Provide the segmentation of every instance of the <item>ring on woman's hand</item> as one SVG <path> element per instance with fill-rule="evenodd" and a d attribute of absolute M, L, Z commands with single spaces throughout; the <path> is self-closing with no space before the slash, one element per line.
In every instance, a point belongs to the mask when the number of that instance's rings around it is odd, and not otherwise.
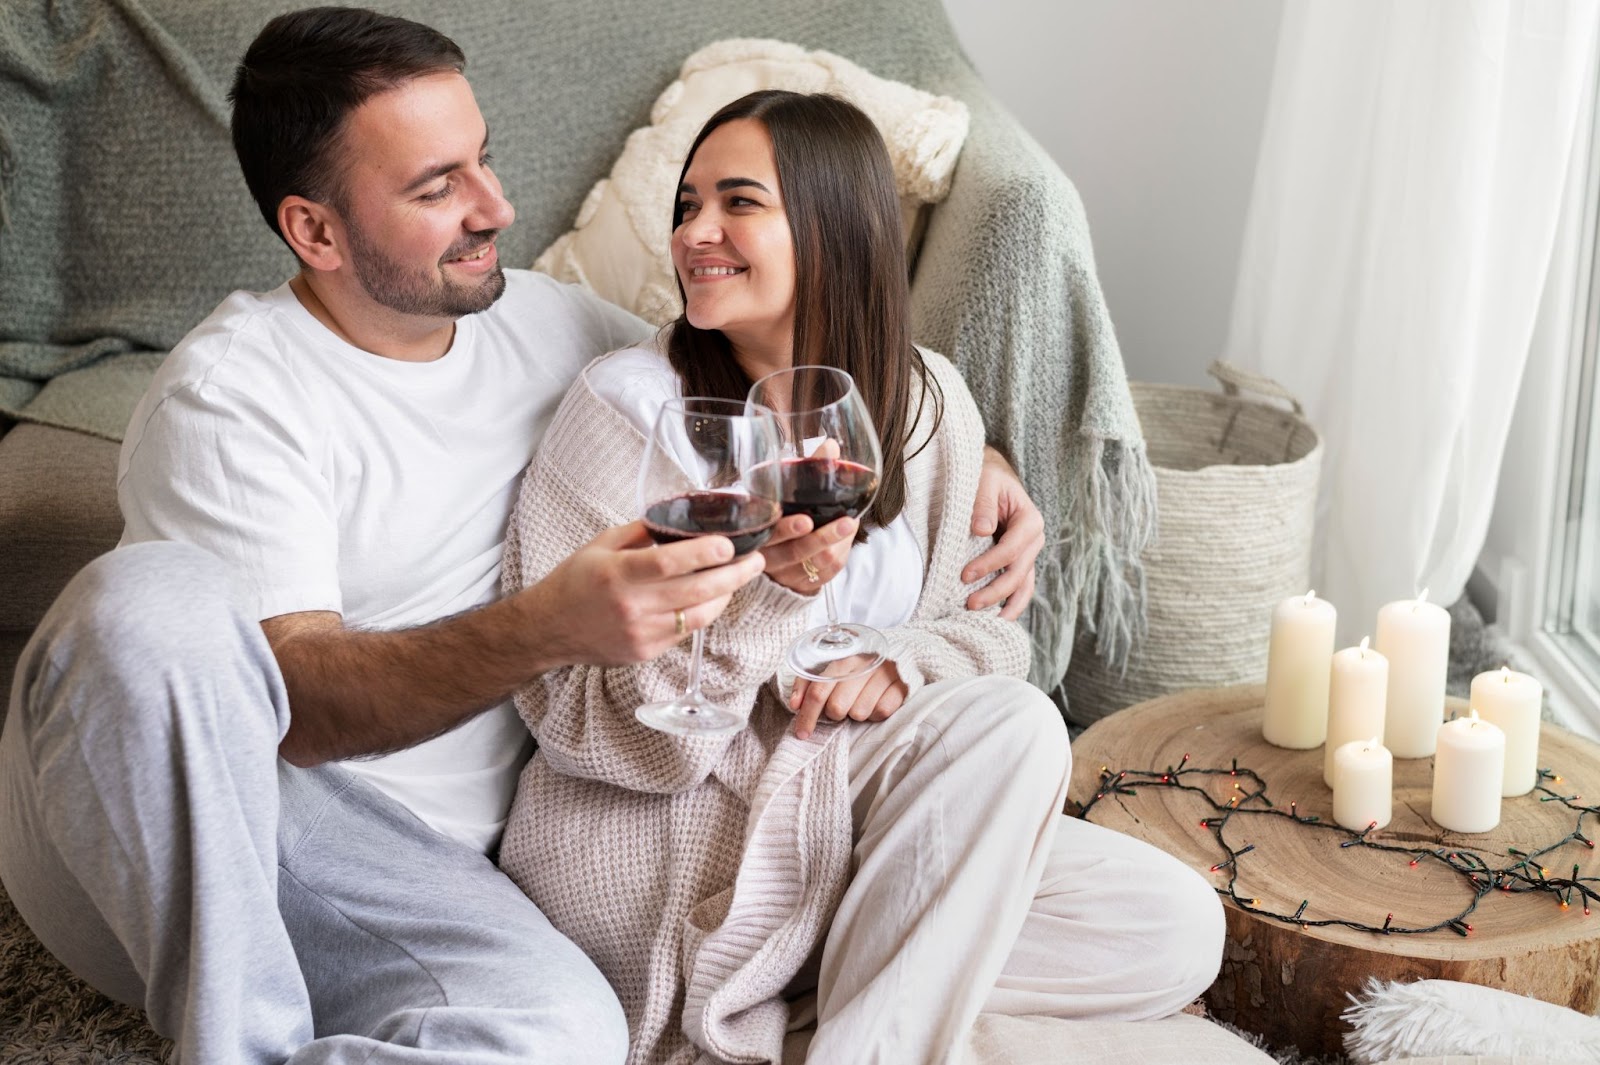
<path fill-rule="evenodd" d="M 676 609 L 674 612 L 675 636 L 681 637 L 685 634 L 687 627 L 685 614 L 682 609 Z"/>
<path fill-rule="evenodd" d="M 815 584 L 820 582 L 821 576 L 819 571 L 813 562 L 809 559 L 801 559 L 801 567 L 805 574 L 809 583 Z"/>

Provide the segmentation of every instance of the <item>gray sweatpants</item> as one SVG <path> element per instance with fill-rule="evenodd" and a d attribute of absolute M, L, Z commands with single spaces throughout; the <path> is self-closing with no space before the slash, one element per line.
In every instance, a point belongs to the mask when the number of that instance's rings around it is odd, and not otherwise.
<path fill-rule="evenodd" d="M 239 607 L 223 564 L 191 546 L 155 542 L 117 550 L 86 567 L 53 606 L 20 661 L 0 747 L 0 880 L 45 946 L 82 978 L 113 998 L 145 1008 L 156 1031 L 177 1041 L 183 1063 L 620 1063 L 628 1037 L 620 1005 L 596 968 L 481 853 L 432 831 L 401 806 L 337 766 L 298 770 L 276 756 L 290 715 L 281 677 L 257 621 Z"/>

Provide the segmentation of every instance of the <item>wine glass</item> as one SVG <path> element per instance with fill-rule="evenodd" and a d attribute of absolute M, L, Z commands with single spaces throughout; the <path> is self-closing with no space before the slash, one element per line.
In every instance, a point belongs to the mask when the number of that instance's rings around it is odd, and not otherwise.
<path fill-rule="evenodd" d="M 711 533 L 729 538 L 738 558 L 767 541 L 780 517 L 777 428 L 771 414 L 734 401 L 693 397 L 666 401 L 658 416 L 641 464 L 637 488 L 639 510 L 649 535 L 661 545 Z M 642 705 L 634 711 L 638 720 L 651 728 L 679 735 L 722 736 L 738 732 L 746 724 L 746 715 L 714 705 L 700 690 L 704 630 L 694 630 L 687 689 L 677 698 Z"/>
<path fill-rule="evenodd" d="M 767 375 L 753 385 L 747 401 L 747 409 L 768 408 L 776 415 L 782 453 L 781 499 L 783 515 L 807 514 L 816 528 L 843 517 L 858 517 L 870 504 L 877 489 L 882 466 L 881 449 L 871 417 L 851 375 L 834 367 L 796 366 Z M 840 622 L 831 581 L 822 587 L 829 624 L 805 632 L 789 650 L 788 664 L 796 674 L 809 680 L 835 681 L 863 675 L 875 669 L 886 657 L 887 643 L 881 632 L 865 624 Z"/>

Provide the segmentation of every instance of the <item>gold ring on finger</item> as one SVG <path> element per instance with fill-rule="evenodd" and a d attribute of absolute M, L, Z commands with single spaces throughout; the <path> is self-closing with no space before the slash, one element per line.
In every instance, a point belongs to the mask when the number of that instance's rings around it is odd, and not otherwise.
<path fill-rule="evenodd" d="M 674 611 L 674 618 L 675 636 L 681 637 L 687 632 L 687 626 L 685 614 L 681 608 Z"/>
<path fill-rule="evenodd" d="M 803 559 L 801 562 L 801 567 L 805 574 L 809 583 L 815 584 L 820 582 L 821 577 L 820 572 L 815 565 L 810 559 Z"/>

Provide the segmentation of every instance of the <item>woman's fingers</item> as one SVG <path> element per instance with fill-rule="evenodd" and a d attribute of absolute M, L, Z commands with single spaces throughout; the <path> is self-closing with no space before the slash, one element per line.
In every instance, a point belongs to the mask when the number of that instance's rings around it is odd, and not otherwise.
<path fill-rule="evenodd" d="M 895 676 L 890 668 L 880 667 L 867 677 L 860 690 L 848 710 L 848 716 L 855 721 L 867 721 L 876 710 L 885 693 L 895 681 Z"/>
<path fill-rule="evenodd" d="M 885 689 L 872 710 L 868 720 L 875 721 L 884 721 L 904 705 L 908 690 L 904 682 L 899 679 L 896 671 L 895 678 Z M 888 663 L 889 667 L 892 668 L 892 663 Z"/>
<path fill-rule="evenodd" d="M 807 595 L 814 594 L 845 567 L 858 523 L 855 519 L 841 519 L 802 536 L 762 548 L 761 553 L 766 560 L 768 577 L 793 591 Z"/>
<path fill-rule="evenodd" d="M 824 703 L 822 711 L 831 721 L 842 721 L 848 716 L 864 686 L 874 674 L 847 679 L 833 684 L 830 691 L 820 701 Z"/>
<path fill-rule="evenodd" d="M 819 556 L 843 543 L 847 545 L 852 541 L 859 524 L 854 518 L 843 518 L 802 535 L 775 543 L 771 541 L 760 550 L 767 560 L 769 572 L 788 567 L 798 566 L 801 560 L 810 558 L 815 562 Z M 797 521 L 809 526 L 811 520 L 804 516 L 796 516 Z"/>
<path fill-rule="evenodd" d="M 811 518 L 803 513 L 782 518 L 775 524 L 772 534 L 762 547 L 763 554 L 769 554 L 769 566 L 771 562 L 770 552 L 779 546 L 811 532 L 813 528 Z"/>
<path fill-rule="evenodd" d="M 904 706 L 908 690 L 893 662 L 886 661 L 867 675 L 839 681 L 812 681 L 797 679 L 790 690 L 789 707 L 796 715 L 795 735 L 803 739 L 812 733 L 818 720 L 825 714 L 830 720 L 882 721 Z"/>
<path fill-rule="evenodd" d="M 819 682 L 800 680 L 796 686 L 795 698 L 790 704 L 796 715 L 795 735 L 802 739 L 808 738 L 814 730 L 832 687 L 832 682 Z"/>

